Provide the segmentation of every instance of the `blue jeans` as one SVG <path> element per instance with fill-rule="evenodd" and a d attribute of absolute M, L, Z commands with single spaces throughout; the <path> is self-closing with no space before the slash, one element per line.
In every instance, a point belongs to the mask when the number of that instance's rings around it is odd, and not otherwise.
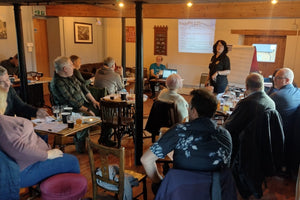
<path fill-rule="evenodd" d="M 75 156 L 68 154 L 63 154 L 63 157 L 56 158 L 51 160 L 49 159 L 35 163 L 29 166 L 22 171 L 20 173 L 20 188 L 32 186 L 53 175 L 63 173 L 80 173 L 80 168 L 78 160 Z"/>

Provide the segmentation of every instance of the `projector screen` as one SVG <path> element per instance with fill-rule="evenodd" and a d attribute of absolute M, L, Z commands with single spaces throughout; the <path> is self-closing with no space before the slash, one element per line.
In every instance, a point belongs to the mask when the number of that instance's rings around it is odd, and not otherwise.
<path fill-rule="evenodd" d="M 215 26 L 216 20 L 214 19 L 182 19 L 178 20 L 178 51 L 180 52 L 191 53 L 211 53 L 213 52 L 213 48 L 215 31 Z"/>

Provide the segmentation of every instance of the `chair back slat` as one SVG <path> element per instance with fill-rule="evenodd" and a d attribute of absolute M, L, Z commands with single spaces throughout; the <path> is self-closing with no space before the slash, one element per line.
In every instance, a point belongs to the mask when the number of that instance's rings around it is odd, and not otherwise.
<path fill-rule="evenodd" d="M 91 141 L 90 138 L 87 138 L 87 142 L 89 159 L 90 165 L 91 173 L 93 188 L 93 199 L 97 199 L 97 187 L 100 187 L 104 189 L 115 193 L 118 195 L 119 199 L 123 199 L 124 189 L 124 179 L 125 175 L 124 171 L 125 163 L 124 164 L 125 151 L 124 147 L 118 148 L 107 147 L 102 145 L 97 144 Z M 118 181 L 111 180 L 109 176 L 111 172 L 109 172 L 110 165 L 114 165 L 117 164 L 119 169 L 118 177 Z M 115 185 L 118 189 L 118 191 L 110 190 L 101 186 L 97 184 L 97 179 L 110 184 Z M 102 176 L 96 175 L 97 170 L 101 168 Z"/>
<path fill-rule="evenodd" d="M 133 106 L 124 101 L 125 102 L 108 101 L 101 99 L 100 102 L 100 115 L 102 120 L 102 124 L 106 126 L 106 127 L 113 128 L 114 130 L 114 135 L 117 137 L 118 141 L 118 145 L 120 148 L 121 139 L 124 134 L 127 133 L 130 135 L 134 135 L 134 115 L 135 111 Z"/>

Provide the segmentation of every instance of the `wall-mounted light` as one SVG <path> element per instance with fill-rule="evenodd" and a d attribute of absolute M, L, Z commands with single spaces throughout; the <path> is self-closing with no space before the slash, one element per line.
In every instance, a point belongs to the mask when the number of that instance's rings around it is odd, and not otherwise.
<path fill-rule="evenodd" d="M 121 1 L 118 5 L 120 6 L 118 7 L 122 7 L 120 8 L 124 7 L 124 3 L 122 2 Z"/>
<path fill-rule="evenodd" d="M 96 18 L 96 25 L 101 25 L 102 24 L 100 18 Z"/>
<path fill-rule="evenodd" d="M 271 3 L 273 4 L 275 4 L 279 1 L 275 0 L 272 0 Z"/>
<path fill-rule="evenodd" d="M 192 2 L 188 2 L 187 5 L 189 7 L 191 7 L 193 5 Z"/>

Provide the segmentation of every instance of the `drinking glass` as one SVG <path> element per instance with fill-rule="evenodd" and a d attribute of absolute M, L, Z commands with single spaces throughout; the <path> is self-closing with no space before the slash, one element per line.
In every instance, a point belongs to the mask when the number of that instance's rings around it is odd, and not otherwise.
<path fill-rule="evenodd" d="M 74 122 L 74 116 L 70 115 L 69 116 L 68 114 L 67 119 L 68 128 L 74 128 L 74 124 L 75 120 Z"/>
<path fill-rule="evenodd" d="M 75 116 L 76 122 L 75 120 L 76 124 L 78 124 L 80 127 L 83 121 L 82 117 L 82 113 L 76 113 Z"/>
<path fill-rule="evenodd" d="M 52 106 L 52 110 L 53 114 L 57 121 L 58 119 L 59 121 L 60 116 L 59 118 L 60 113 L 60 109 L 59 106 Z"/>

